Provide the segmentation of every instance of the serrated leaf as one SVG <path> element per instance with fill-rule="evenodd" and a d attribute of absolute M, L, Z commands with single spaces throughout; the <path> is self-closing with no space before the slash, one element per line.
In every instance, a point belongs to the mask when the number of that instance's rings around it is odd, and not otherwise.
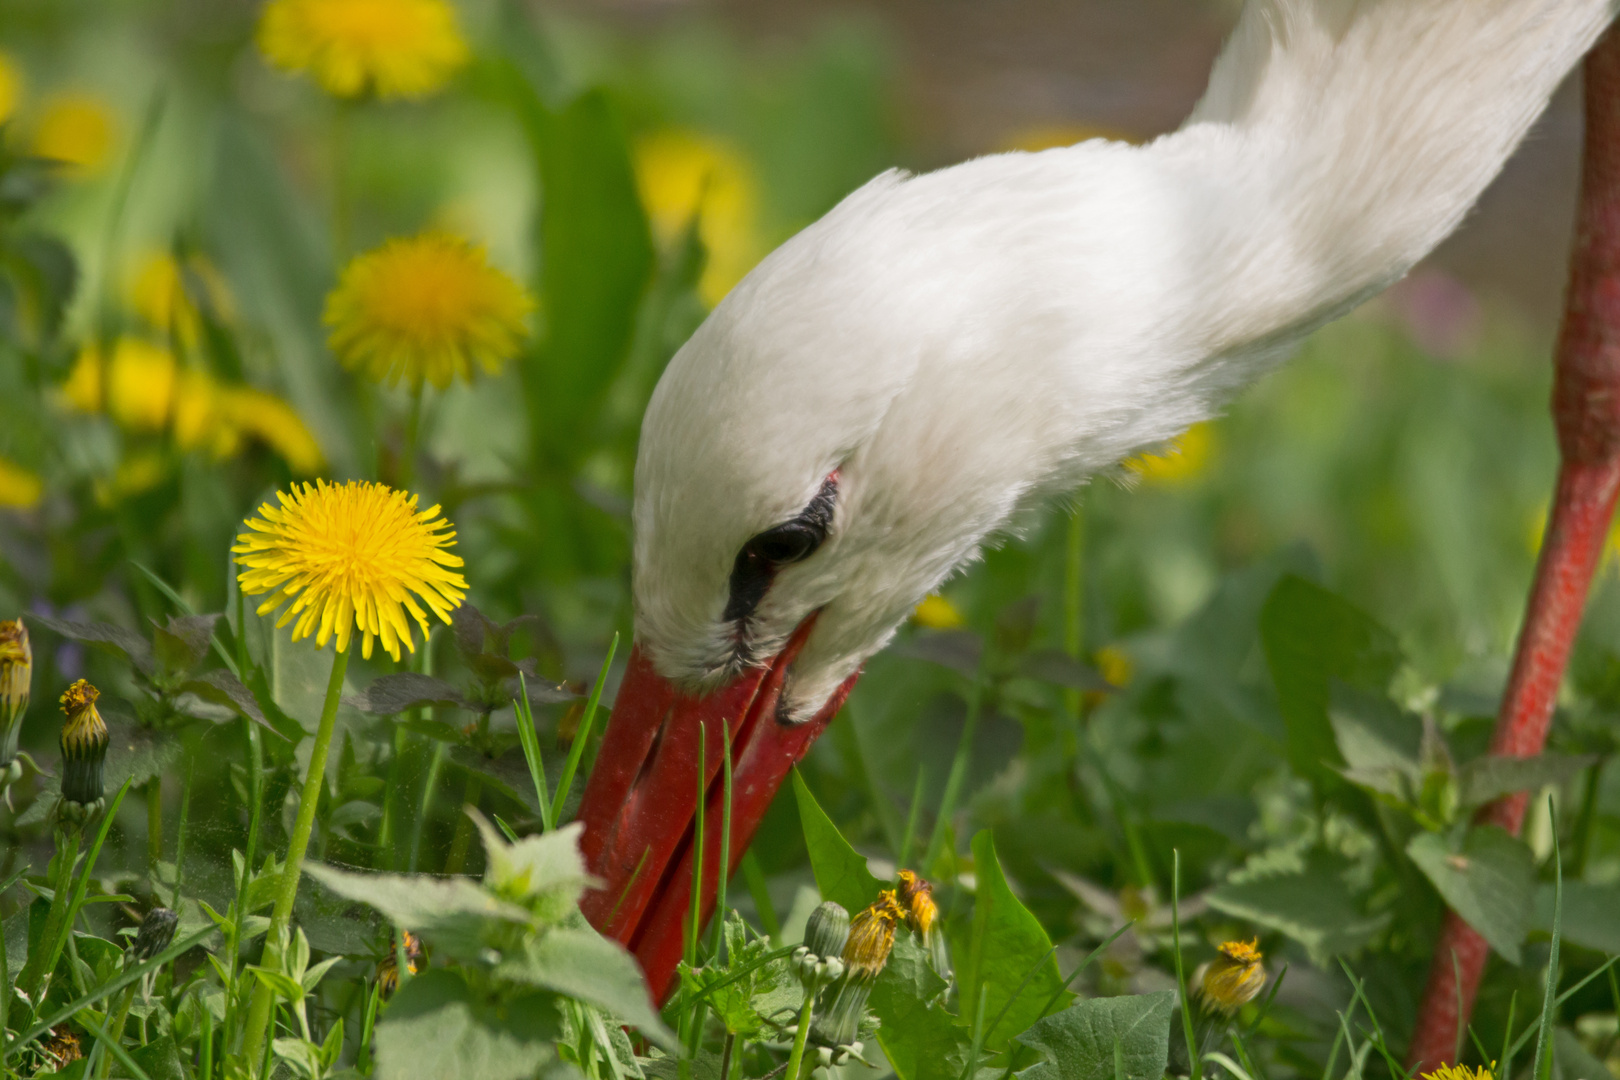
<path fill-rule="evenodd" d="M 985 829 L 975 836 L 972 845 L 977 875 L 971 941 L 958 973 L 963 1016 L 976 1015 L 981 995 L 985 1002 L 984 1047 L 993 1053 L 1044 1015 L 1049 1001 L 1053 1008 L 1062 1008 L 1072 996 L 1064 989 L 1051 942 L 1041 924 L 1013 893 L 1002 871 L 991 832 Z"/>
<path fill-rule="evenodd" d="M 528 910 L 495 896 L 468 878 L 435 879 L 425 875 L 357 874 L 321 865 L 309 865 L 304 870 L 338 895 L 372 906 L 392 922 L 424 937 L 433 947 L 461 960 L 482 960 L 490 921 L 532 928 L 537 924 Z"/>
<path fill-rule="evenodd" d="M 528 943 L 521 954 L 508 955 L 493 969 L 494 976 L 552 991 L 592 1004 L 638 1029 L 647 1038 L 670 1052 L 677 1048 L 676 1041 L 655 1010 L 642 971 L 631 954 L 622 947 L 584 926 L 552 928 Z"/>
<path fill-rule="evenodd" d="M 510 844 L 479 814 L 474 819 L 479 828 L 486 850 L 485 886 L 494 893 L 525 905 L 543 922 L 559 922 L 572 912 L 586 889 L 599 884 L 587 871 L 578 846 L 584 824 L 575 822 L 548 833 L 528 837 Z"/>
<path fill-rule="evenodd" d="M 1026 655 L 1018 669 L 1018 674 L 1054 685 L 1089 692 L 1113 692 L 1120 688 L 1106 680 L 1097 669 L 1058 650 L 1040 650 Z"/>
<path fill-rule="evenodd" d="M 1561 920 L 1560 928 L 1563 939 L 1571 943 L 1606 954 L 1620 953 L 1620 885 L 1565 880 L 1563 884 Z M 1551 883 L 1543 883 L 1537 888 L 1535 904 L 1535 928 L 1551 933 L 1553 920 L 1554 888 Z"/>
<path fill-rule="evenodd" d="M 384 675 L 376 679 L 359 693 L 345 696 L 344 703 L 368 714 L 390 716 L 412 709 L 435 705 L 459 708 L 470 707 L 457 689 L 446 681 L 419 673 L 402 672 Z"/>
<path fill-rule="evenodd" d="M 1332 680 L 1380 693 L 1394 673 L 1401 657 L 1394 637 L 1368 615 L 1336 595 L 1291 573 L 1281 578 L 1268 596 L 1260 615 L 1261 638 L 1287 732 L 1287 757 L 1294 771 L 1320 785 L 1334 778 L 1328 768 L 1346 764 L 1340 757 L 1328 716 Z"/>
<path fill-rule="evenodd" d="M 958 1080 L 964 1055 L 970 1045 L 969 1032 L 936 1001 L 947 985 L 933 969 L 926 953 L 907 930 L 898 934 L 888 962 L 874 985 L 868 1005 L 881 1024 L 877 1036 L 887 1058 L 901 1080 Z"/>
<path fill-rule="evenodd" d="M 1532 912 L 1535 870 L 1534 857 L 1527 845 L 1496 825 L 1482 825 L 1470 830 L 1460 851 L 1452 852 L 1442 837 L 1426 832 L 1414 836 L 1407 846 L 1407 853 L 1452 909 L 1510 963 L 1520 963 L 1520 948 L 1527 931 Z"/>
<path fill-rule="evenodd" d="M 157 672 L 166 675 L 179 675 L 188 672 L 207 656 L 215 626 L 222 615 L 199 615 L 169 616 L 166 627 L 154 623 L 152 647 Z"/>
<path fill-rule="evenodd" d="M 793 772 L 793 786 L 801 824 L 818 890 L 824 900 L 831 900 L 845 907 L 851 916 L 877 899 L 881 885 L 868 869 L 866 859 L 853 849 L 821 808 L 796 768 Z"/>
<path fill-rule="evenodd" d="M 182 684 L 181 691 L 191 693 L 204 700 L 233 710 L 235 714 L 246 717 L 279 736 L 279 732 L 268 722 L 250 690 L 229 670 L 221 668 L 209 671 Z"/>
<path fill-rule="evenodd" d="M 1463 810 L 1472 809 L 1504 796 L 1522 791 L 1535 791 L 1548 785 L 1564 783 L 1595 762 L 1598 758 L 1588 755 L 1577 756 L 1554 753 L 1545 753 L 1525 758 L 1488 755 L 1468 762 L 1459 769 L 1459 802 Z"/>
<path fill-rule="evenodd" d="M 26 616 L 28 620 L 70 639 L 101 647 L 120 656 L 144 673 L 150 674 L 153 667 L 152 647 L 138 633 L 105 623 L 79 623 L 30 613 Z"/>
<path fill-rule="evenodd" d="M 1116 1075 L 1128 1080 L 1158 1080 L 1167 1068 L 1171 1018 L 1176 1001 L 1176 991 L 1164 990 L 1152 994 L 1081 1000 L 1063 1011 L 1044 1018 L 1019 1037 L 1018 1041 L 1043 1054 L 1047 1060 L 1019 1073 L 1020 1080 L 1115 1080 Z M 1120 1072 L 1116 1073 L 1116 1046 L 1119 1052 Z"/>
<path fill-rule="evenodd" d="M 1315 963 L 1323 964 L 1332 956 L 1350 952 L 1364 944 L 1388 922 L 1389 916 L 1368 917 L 1362 914 L 1343 878 L 1343 867 L 1331 860 L 1319 857 L 1310 860 L 1303 872 L 1277 875 L 1242 882 L 1224 884 L 1206 895 L 1209 906 L 1224 913 L 1281 932 L 1304 945 Z"/>
<path fill-rule="evenodd" d="M 456 973 L 437 968 L 414 977 L 398 991 L 376 1031 L 378 1074 L 380 1080 L 515 1080 L 531 1076 L 553 1056 L 552 1042 L 562 1035 L 560 1019 L 550 995 L 538 992 L 499 1002 L 480 1000 Z"/>
<path fill-rule="evenodd" d="M 920 633 L 891 650 L 898 655 L 924 660 L 971 676 L 978 672 L 982 658 L 984 646 L 982 636 L 970 630 L 952 630 L 936 632 Z"/>

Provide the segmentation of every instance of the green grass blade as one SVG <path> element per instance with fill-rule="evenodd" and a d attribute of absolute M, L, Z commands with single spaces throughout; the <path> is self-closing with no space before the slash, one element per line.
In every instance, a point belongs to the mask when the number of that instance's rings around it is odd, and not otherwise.
<path fill-rule="evenodd" d="M 550 809 L 550 801 L 542 757 L 526 687 L 526 680 L 520 671 L 520 698 L 514 701 L 519 738 L 537 797 L 543 832 L 550 832 L 554 827 L 554 819 Z"/>
<path fill-rule="evenodd" d="M 724 963 L 725 951 L 724 925 L 727 907 L 727 893 L 729 873 L 731 824 L 733 789 L 732 747 L 729 728 L 722 728 L 725 739 L 722 767 L 723 779 L 723 801 L 719 856 L 717 867 L 717 886 L 715 936 L 715 944 L 711 951 L 711 955 L 719 958 L 718 962 Z"/>
<path fill-rule="evenodd" d="M 590 736 L 594 720 L 619 641 L 619 634 L 615 632 L 588 700 L 561 776 L 551 811 L 552 822 L 560 822 L 574 778 Z"/>
<path fill-rule="evenodd" d="M 923 767 L 919 765 L 914 785 L 914 790 L 897 858 L 897 867 L 907 869 L 916 839 L 916 831 L 923 797 L 925 773 Z"/>
<path fill-rule="evenodd" d="M 112 1038 L 103 1027 L 88 1015 L 78 1016 L 78 1022 L 88 1029 L 103 1047 L 119 1060 L 123 1067 L 129 1070 L 134 1080 L 151 1080 L 148 1076 L 125 1050 L 120 1041 Z"/>
<path fill-rule="evenodd" d="M 694 825 L 693 857 L 691 875 L 689 920 L 685 960 L 689 966 L 697 966 L 697 949 L 700 931 L 702 872 L 704 867 L 706 775 L 706 723 L 699 722 L 700 734 L 697 751 L 696 792 L 697 798 Z"/>
<path fill-rule="evenodd" d="M 941 856 L 950 818 L 965 781 L 972 747 L 983 706 L 985 691 L 982 686 L 983 676 L 981 661 L 981 672 L 975 676 L 971 687 L 966 718 L 943 793 L 923 863 L 924 872 L 932 874 L 937 861 Z"/>
<path fill-rule="evenodd" d="M 1546 1080 L 1552 1073 L 1552 1032 L 1557 993 L 1559 958 L 1561 939 L 1562 877 L 1561 854 L 1556 832 L 1557 825 L 1556 810 L 1550 797 L 1548 803 L 1552 826 L 1555 879 L 1554 904 L 1552 934 L 1545 981 L 1543 1005 L 1538 1030 L 1532 1077 L 1536 1080 Z"/>
<path fill-rule="evenodd" d="M 1172 917 L 1174 962 L 1179 999 L 1181 1007 L 1183 1026 L 1192 1080 L 1201 1080 L 1201 1064 L 1191 1014 L 1182 953 L 1179 912 L 1180 867 L 1179 849 L 1173 849 L 1172 889 Z"/>
<path fill-rule="evenodd" d="M 210 924 L 177 941 L 153 959 L 129 968 L 33 1026 L 16 1039 L 7 1044 L 0 1060 L 9 1060 L 16 1051 L 82 1010 L 94 1005 L 142 978 L 147 974 L 156 971 L 218 930 Z"/>

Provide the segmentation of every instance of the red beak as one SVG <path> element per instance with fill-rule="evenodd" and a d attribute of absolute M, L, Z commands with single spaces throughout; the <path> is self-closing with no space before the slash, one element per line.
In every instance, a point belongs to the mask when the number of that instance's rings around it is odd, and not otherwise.
<path fill-rule="evenodd" d="M 706 925 L 715 905 L 725 798 L 720 772 L 729 731 L 733 771 L 729 879 L 782 782 L 843 704 L 858 675 L 851 675 L 811 721 L 790 726 L 777 721 L 777 706 L 787 669 L 801 650 L 816 620 L 811 614 L 767 667 L 752 669 L 706 696 L 689 695 L 658 674 L 638 645 L 633 650 L 578 817 L 586 825 L 581 845 L 588 867 L 606 885 L 585 895 L 581 908 L 598 931 L 621 942 L 638 957 L 657 1001 L 666 999 L 683 952 L 685 923 L 690 915 L 694 829 L 699 788 L 699 744 L 703 740 L 705 836 L 700 920 Z"/>

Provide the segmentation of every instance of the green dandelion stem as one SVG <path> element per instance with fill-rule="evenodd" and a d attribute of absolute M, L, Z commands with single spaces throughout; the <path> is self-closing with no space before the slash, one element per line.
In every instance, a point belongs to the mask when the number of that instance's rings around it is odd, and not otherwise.
<path fill-rule="evenodd" d="M 784 1074 L 784 1080 L 798 1080 L 811 1024 L 815 996 L 807 992 L 804 1002 L 801 1008 L 798 1025 L 792 1050 Z"/>
<path fill-rule="evenodd" d="M 348 652 L 335 652 L 321 717 L 300 798 L 299 805 L 261 962 L 264 967 L 279 971 L 281 957 L 278 943 L 286 937 L 324 780 L 326 765 L 348 660 Z M 261 980 L 255 987 L 250 1004 L 244 1053 L 249 1062 L 260 1060 L 265 1046 L 274 994 L 268 983 Z"/>

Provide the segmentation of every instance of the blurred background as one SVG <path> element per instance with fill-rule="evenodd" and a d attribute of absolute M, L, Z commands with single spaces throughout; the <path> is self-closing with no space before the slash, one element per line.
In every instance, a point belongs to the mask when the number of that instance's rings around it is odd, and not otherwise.
<path fill-rule="evenodd" d="M 261 5 L 245 0 L 0 0 L 0 106 L 6 150 L 60 161 L 47 183 L 13 170 L 0 190 L 8 280 L 0 361 L 0 608 L 134 625 L 172 610 L 139 563 L 199 611 L 227 610 L 233 597 L 227 550 L 241 520 L 279 485 L 315 475 L 409 482 L 457 524 L 473 602 L 494 617 L 541 616 L 524 648 L 545 676 L 583 686 L 628 620 L 628 505 L 638 417 L 663 363 L 714 303 L 763 255 L 880 170 L 937 168 L 975 155 L 1104 137 L 1142 142 L 1174 128 L 1196 100 L 1238 6 L 1225 0 L 1032 0 L 457 2 L 472 57 L 442 92 L 413 101 L 345 101 L 270 65 L 253 41 Z M 976 736 L 962 836 L 993 827 L 1016 885 L 1066 949 L 1095 940 L 1100 909 L 1165 894 L 1172 841 L 1204 882 L 1325 835 L 1278 753 L 1280 724 L 1253 622 L 1268 588 L 1285 569 L 1320 580 L 1393 630 L 1406 659 L 1398 686 L 1406 704 L 1433 712 L 1460 746 L 1479 746 L 1499 692 L 1541 533 L 1557 457 L 1546 404 L 1579 158 L 1579 102 L 1568 85 L 1460 231 L 1401 285 L 1310 339 L 1300 358 L 1236 401 L 1229 414 L 1028 521 L 926 606 L 895 648 L 875 660 L 845 714 L 805 766 L 825 806 L 863 851 L 892 860 L 914 788 L 936 806 L 982 656 L 1064 648 L 1124 691 L 1077 698 L 1072 687 L 1001 680 Z M 466 235 L 538 297 L 530 347 L 499 374 L 412 396 L 343 369 L 328 350 L 322 304 L 350 257 L 431 227 Z M 1613 559 L 1600 572 L 1570 715 L 1612 717 L 1620 604 Z M 425 741 L 349 716 L 356 752 L 412 802 L 440 776 Z M 54 686 L 100 662 L 75 645 L 44 641 L 24 744 L 44 754 L 55 741 Z M 787 912 L 808 879 L 792 807 L 782 806 L 756 845 L 770 895 Z M 1592 773 L 1589 881 L 1620 882 L 1620 783 L 1601 765 Z M 1374 988 L 1408 1007 L 1425 965 L 1422 927 L 1391 945 L 1388 977 Z M 286 712 L 311 717 L 325 667 L 283 657 Z M 511 740 L 461 748 L 460 769 L 520 775 Z M 634 187 L 622 219 L 597 219 L 590 196 L 616 184 L 618 154 Z M 1109 970 L 1119 986 L 1156 986 L 1150 940 Z M 376 838 L 358 810 L 330 827 L 357 862 Z M 429 852 L 451 847 L 453 798 L 427 823 Z M 607 162 L 600 175 L 559 163 L 560 131 L 578 160 Z M 425 663 L 434 672 L 457 670 L 443 633 Z M 938 643 L 955 633 L 977 648 L 965 665 Z M 546 710 L 547 737 L 567 743 L 567 712 Z M 1074 772 L 1073 713 L 1093 763 Z M 351 668 L 351 683 L 389 669 L 380 658 Z M 188 734 L 192 751 L 226 734 Z M 356 787 L 353 803 L 391 798 Z"/>

